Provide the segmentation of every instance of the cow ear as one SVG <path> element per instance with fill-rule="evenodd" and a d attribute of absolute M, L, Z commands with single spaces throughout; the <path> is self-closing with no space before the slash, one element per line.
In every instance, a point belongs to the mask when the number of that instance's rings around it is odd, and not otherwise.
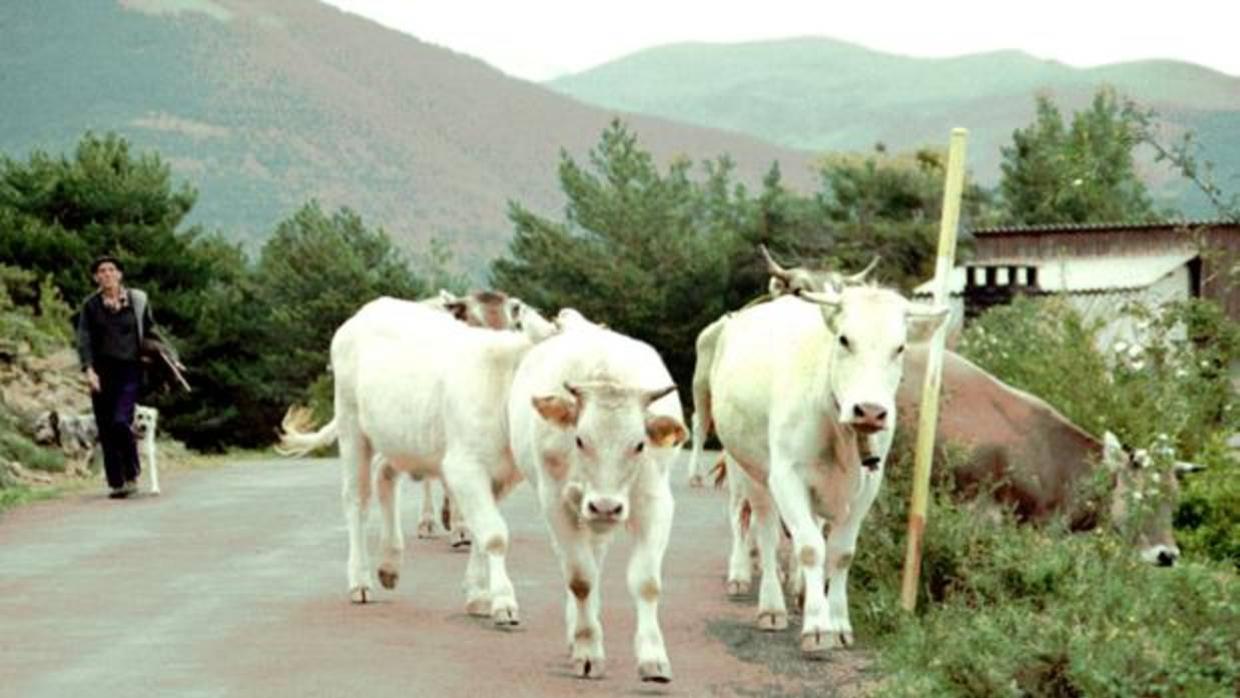
<path fill-rule="evenodd" d="M 771 276 L 768 283 L 768 294 L 773 297 L 778 297 L 786 294 L 788 287 L 784 279 L 776 276 Z"/>
<path fill-rule="evenodd" d="M 1104 433 L 1103 442 L 1103 454 L 1102 458 L 1104 466 L 1110 471 L 1117 472 L 1125 468 L 1128 463 L 1129 457 L 1116 435 L 1109 431 Z"/>
<path fill-rule="evenodd" d="M 463 322 L 467 322 L 467 306 L 464 300 L 453 299 L 452 301 L 445 303 L 445 309 L 458 320 Z"/>
<path fill-rule="evenodd" d="M 676 386 L 673 384 L 658 389 L 646 391 L 641 395 L 641 403 L 644 409 L 654 402 L 671 393 L 676 390 Z"/>
<path fill-rule="evenodd" d="M 646 432 L 652 444 L 658 447 L 672 447 L 677 446 L 685 441 L 687 437 L 687 430 L 679 420 L 666 415 L 648 417 L 646 424 Z"/>
<path fill-rule="evenodd" d="M 553 425 L 564 428 L 575 426 L 578 416 L 577 401 L 569 400 L 559 396 L 553 395 L 549 396 L 536 396 L 532 398 L 532 404 L 541 417 Z"/>

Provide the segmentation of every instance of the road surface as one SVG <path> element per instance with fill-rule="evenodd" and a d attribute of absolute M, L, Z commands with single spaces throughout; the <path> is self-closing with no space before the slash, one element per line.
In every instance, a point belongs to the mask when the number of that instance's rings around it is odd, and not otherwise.
<path fill-rule="evenodd" d="M 846 650 L 825 661 L 804 662 L 799 653 L 796 616 L 789 630 L 767 635 L 751 627 L 755 600 L 728 601 L 723 591 L 728 536 L 722 491 L 689 489 L 676 479 L 677 512 L 664 569 L 664 599 L 659 612 L 675 680 L 664 686 L 639 682 L 632 650 L 633 606 L 623 580 L 629 545 L 621 533 L 604 566 L 603 610 L 608 673 L 600 680 L 574 679 L 564 639 L 564 585 L 530 487 L 523 484 L 501 507 L 511 531 L 510 573 L 516 588 L 522 624 L 511 631 L 465 614 L 460 584 L 468 555 L 452 550 L 445 539 L 415 539 L 417 489 L 406 480 L 402 508 L 408 548 L 398 589 L 377 589 L 377 604 L 349 604 L 345 576 L 347 543 L 340 503 L 338 467 L 333 459 L 243 461 L 223 467 L 170 473 L 163 478 L 164 495 L 111 501 L 99 490 L 20 508 L 0 517 L 0 696 L 27 698 L 82 696 L 182 696 L 200 698 L 247 696 L 483 697 L 556 696 L 854 696 L 875 682 L 864 650 Z M 377 539 L 377 508 L 370 516 L 372 551 Z"/>

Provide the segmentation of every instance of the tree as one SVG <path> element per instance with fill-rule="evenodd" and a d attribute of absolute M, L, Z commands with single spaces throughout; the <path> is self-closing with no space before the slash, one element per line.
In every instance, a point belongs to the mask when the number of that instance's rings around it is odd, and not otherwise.
<path fill-rule="evenodd" d="M 535 214 L 517 202 L 509 202 L 509 216 L 516 228 L 508 256 L 492 263 L 493 284 L 548 312 L 571 306 L 620 332 L 649 342 L 661 352 L 679 386 L 688 386 L 692 372 L 696 333 L 726 310 L 732 272 L 731 260 L 744 241 L 740 230 L 754 226 L 753 211 L 743 188 L 731 182 L 732 165 L 725 157 L 706 165 L 702 182 L 690 178 L 691 162 L 677 159 L 661 174 L 649 153 L 639 147 L 636 136 L 617 120 L 611 123 L 590 153 L 587 169 L 562 152 L 558 177 L 568 200 L 564 220 L 554 220 Z"/>
<path fill-rule="evenodd" d="M 1114 90 L 1104 87 L 1095 94 L 1090 109 L 1074 114 L 1070 128 L 1066 125 L 1058 108 L 1047 95 L 1038 95 L 1036 122 L 1013 133 L 1013 145 L 1002 148 L 1000 193 L 1007 222 L 1017 224 L 1112 222 L 1152 220 L 1157 215 L 1145 186 L 1136 175 L 1133 151 L 1141 143 L 1142 125 L 1140 116 L 1131 103 L 1121 101 Z"/>
<path fill-rule="evenodd" d="M 328 216 L 316 201 L 311 201 L 279 225 L 261 251 L 253 291 L 258 307 L 269 309 L 264 324 L 262 360 L 268 362 L 269 388 L 274 399 L 285 404 L 306 400 L 311 386 L 328 365 L 330 344 L 335 330 L 367 302 L 383 295 L 412 299 L 426 294 L 426 284 L 411 271 L 406 261 L 383 230 L 367 228 L 358 214 L 344 207 Z M 247 293 L 245 289 L 228 293 Z"/>
<path fill-rule="evenodd" d="M 946 174 L 945 153 L 931 149 L 923 149 L 914 153 L 890 154 L 883 149 L 871 154 L 850 154 L 826 156 L 820 170 L 823 186 L 817 198 L 815 215 L 823 221 L 826 228 L 814 241 L 822 258 L 819 265 L 844 271 L 860 269 L 875 255 L 881 256 L 882 262 L 876 272 L 876 277 L 907 291 L 932 275 Z M 990 202 L 986 192 L 974 184 L 966 183 L 963 198 L 962 218 L 975 223 L 988 218 Z"/>

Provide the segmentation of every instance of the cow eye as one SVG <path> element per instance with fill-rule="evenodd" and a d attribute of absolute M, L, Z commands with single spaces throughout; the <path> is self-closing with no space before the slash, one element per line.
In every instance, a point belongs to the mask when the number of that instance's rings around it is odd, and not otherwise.
<path fill-rule="evenodd" d="M 643 441 L 637 444 L 635 448 L 635 453 L 642 453 L 644 450 L 645 442 Z"/>
<path fill-rule="evenodd" d="M 897 349 L 895 353 L 898 356 L 905 352 L 906 346 L 906 345 L 902 344 Z"/>
<path fill-rule="evenodd" d="M 839 338 L 839 345 L 845 349 L 850 349 L 851 347 L 850 343 L 847 337 L 841 334 Z"/>
<path fill-rule="evenodd" d="M 576 438 L 576 446 L 580 449 L 584 450 L 585 446 L 583 441 L 579 436 L 577 437 Z"/>

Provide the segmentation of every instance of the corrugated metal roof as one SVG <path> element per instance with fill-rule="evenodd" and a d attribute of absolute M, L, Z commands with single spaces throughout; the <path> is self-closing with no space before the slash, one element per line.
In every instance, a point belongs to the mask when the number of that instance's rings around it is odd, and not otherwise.
<path fill-rule="evenodd" d="M 1240 221 L 1223 219 L 1186 219 L 1157 222 L 1123 222 L 1042 224 L 986 227 L 969 230 L 973 235 L 990 235 L 1017 234 L 1034 232 L 1045 233 L 1060 233 L 1093 232 L 1165 228 L 1171 230 L 1183 228 L 1216 227 L 1240 227 Z"/>
<path fill-rule="evenodd" d="M 1138 289 L 1147 288 L 1199 255 L 1196 250 L 1181 250 L 1157 255 L 1134 255 L 1095 257 L 1075 257 L 1050 260 L 987 260 L 984 264 L 968 265 L 981 267 L 1025 266 L 1037 268 L 1038 287 L 1043 291 L 1077 293 Z M 959 295 L 964 291 L 966 267 L 958 266 L 952 270 L 948 288 L 953 295 Z M 932 295 L 933 278 L 914 288 L 913 295 L 920 296 Z"/>

